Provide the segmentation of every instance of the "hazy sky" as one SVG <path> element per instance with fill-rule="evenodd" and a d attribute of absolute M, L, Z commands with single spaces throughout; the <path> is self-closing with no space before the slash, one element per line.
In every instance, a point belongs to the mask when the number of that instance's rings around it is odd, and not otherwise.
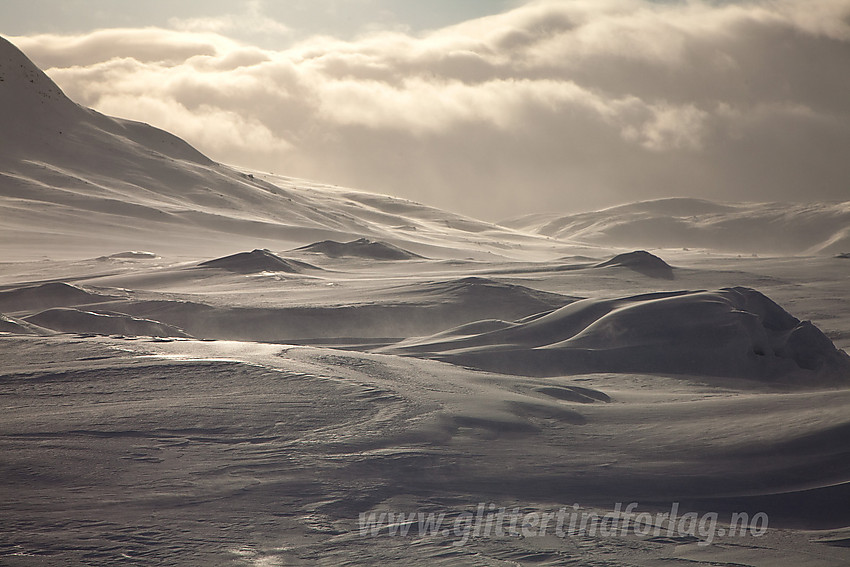
<path fill-rule="evenodd" d="M 529 212 L 569 212 L 643 199 L 671 196 L 697 196 L 729 200 L 850 200 L 850 0 L 771 0 L 743 2 L 616 0 L 539 0 L 528 2 L 488 0 L 339 0 L 243 1 L 3 0 L 0 4 L 0 31 L 43 68 L 74 100 L 109 114 L 141 120 L 177 133 L 215 159 L 237 165 L 402 196 L 483 218 L 497 219 Z"/>
<path fill-rule="evenodd" d="M 3 0 L 0 4 L 0 20 L 3 34 L 15 35 L 41 33 L 85 33 L 96 29 L 121 27 L 210 28 L 249 44 L 276 49 L 284 48 L 296 41 L 314 35 L 330 35 L 344 40 L 377 30 L 413 32 L 434 29 L 469 19 L 497 13 L 522 4 L 520 0 L 369 0 L 216 0 Z"/>

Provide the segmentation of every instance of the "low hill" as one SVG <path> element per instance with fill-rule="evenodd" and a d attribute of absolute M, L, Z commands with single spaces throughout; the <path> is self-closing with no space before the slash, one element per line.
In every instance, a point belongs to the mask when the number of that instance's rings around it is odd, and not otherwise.
<path fill-rule="evenodd" d="M 642 251 L 638 251 L 620 254 L 605 262 L 600 263 L 596 267 L 600 268 L 611 267 L 623 267 L 642 274 L 652 278 L 672 280 L 674 276 L 673 268 L 662 259 L 648 252 Z"/>
<path fill-rule="evenodd" d="M 237 273 L 248 274 L 252 273 L 269 272 L 301 273 L 306 270 L 316 270 L 320 268 L 302 261 L 281 258 L 267 249 L 256 249 L 250 252 L 243 252 L 199 263 L 197 267 L 208 268 L 217 268 Z"/>
<path fill-rule="evenodd" d="M 331 240 L 318 242 L 295 249 L 297 251 L 322 254 L 331 258 L 348 257 L 355 257 L 376 260 L 400 260 L 423 259 L 424 257 L 391 244 L 379 241 L 373 241 L 366 238 L 359 239 L 344 243 Z"/>
<path fill-rule="evenodd" d="M 61 282 L 51 282 L 39 285 L 23 286 L 11 289 L 0 291 L 0 310 L 10 312 L 32 310 L 60 306 L 71 306 L 95 303 L 115 299 L 111 296 L 92 293 L 77 286 Z"/>
<path fill-rule="evenodd" d="M 187 333 L 176 327 L 156 321 L 134 317 L 120 313 L 116 313 L 85 311 L 73 308 L 53 308 L 28 317 L 26 321 L 45 328 L 61 332 L 88 333 L 110 335 L 114 334 L 123 335 L 163 337 L 190 337 Z"/>

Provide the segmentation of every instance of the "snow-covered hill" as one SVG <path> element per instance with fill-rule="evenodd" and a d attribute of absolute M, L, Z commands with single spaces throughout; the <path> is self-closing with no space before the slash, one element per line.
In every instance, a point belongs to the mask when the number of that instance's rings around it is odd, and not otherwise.
<path fill-rule="evenodd" d="M 705 200 L 686 198 L 672 198 L 628 204 L 597 211 L 565 215 L 553 214 L 533 214 L 501 222 L 505 226 L 559 239 L 577 240 L 598 245 L 633 248 L 671 248 L 678 247 L 701 248 L 740 253 L 793 254 L 836 254 L 850 250 L 850 201 L 834 203 L 717 203 Z"/>

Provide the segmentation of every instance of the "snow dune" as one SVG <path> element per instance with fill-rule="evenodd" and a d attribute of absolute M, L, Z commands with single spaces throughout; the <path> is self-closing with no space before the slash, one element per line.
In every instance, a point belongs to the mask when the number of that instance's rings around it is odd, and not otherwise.
<path fill-rule="evenodd" d="M 605 262 L 596 265 L 600 268 L 609 267 L 624 267 L 652 278 L 665 279 L 671 280 L 675 278 L 672 267 L 660 258 L 645 251 L 636 251 L 634 252 L 620 254 Z"/>
<path fill-rule="evenodd" d="M 306 270 L 317 270 L 321 268 L 296 260 L 282 258 L 266 249 L 256 249 L 250 252 L 243 252 L 224 257 L 198 263 L 198 267 L 217 268 L 237 273 L 247 274 L 251 273 L 270 272 L 302 273 Z"/>
<path fill-rule="evenodd" d="M 25 285 L 0 292 L 0 304 L 6 313 L 15 313 L 32 323 L 58 331 L 66 332 L 166 336 L 181 336 L 184 332 L 198 338 L 299 342 L 326 342 L 330 344 L 368 344 L 439 332 L 444 329 L 483 319 L 515 319 L 554 309 L 572 303 L 577 298 L 483 277 L 474 277 L 382 284 L 368 292 L 368 301 L 360 291 L 348 297 L 335 292 L 325 279 L 333 275 L 298 260 L 283 259 L 270 252 L 261 250 L 242 253 L 189 266 L 150 270 L 141 265 L 138 276 L 112 276 L 93 281 L 120 283 L 123 291 L 92 293 L 65 283 Z M 312 300 L 297 300 L 290 293 L 276 294 L 266 278 L 279 275 L 300 281 L 302 271 L 324 276 L 307 275 L 311 282 L 291 284 L 327 293 Z M 198 293 L 176 299 L 172 294 L 155 291 L 158 282 L 199 291 L 198 286 L 208 289 L 222 289 L 223 300 Z M 86 305 L 85 311 L 61 309 L 36 313 L 49 308 L 70 308 Z M 126 286 L 146 287 L 145 293 L 127 292 Z M 269 294 L 269 299 L 253 300 L 254 294 Z M 235 304 L 231 297 L 242 298 L 241 304 Z M 133 321 L 140 317 L 146 324 Z"/>
<path fill-rule="evenodd" d="M 124 252 L 120 252 L 97 258 L 99 260 L 142 260 L 157 259 L 158 257 L 155 253 L 143 251 L 126 251 Z"/>
<path fill-rule="evenodd" d="M 111 335 L 150 336 L 157 337 L 188 337 L 189 335 L 176 327 L 152 320 L 134 317 L 120 313 L 97 311 L 87 311 L 65 307 L 59 307 L 46 310 L 26 318 L 27 322 L 46 328 L 63 332 L 88 333 Z"/>
<path fill-rule="evenodd" d="M 113 296 L 92 293 L 77 286 L 61 282 L 51 282 L 46 284 L 25 286 L 0 291 L 0 311 L 9 312 L 43 309 L 58 306 L 68 306 L 95 303 L 115 299 Z"/>
<path fill-rule="evenodd" d="M 35 325 L 23 320 L 0 313 L 0 333 L 4 333 L 12 335 L 26 335 L 31 334 L 42 335 L 51 334 L 50 330 Z"/>
<path fill-rule="evenodd" d="M 102 304 L 98 307 L 179 327 L 197 338 L 293 342 L 317 342 L 359 345 L 377 340 L 394 342 L 401 338 L 437 332 L 446 328 L 483 319 L 512 319 L 550 310 L 573 302 L 574 298 L 483 278 L 465 279 L 385 286 L 370 293 L 367 301 L 342 301 L 332 296 L 319 303 L 301 304 L 290 301 L 275 301 L 273 305 L 261 307 L 167 299 L 121 300 Z"/>
<path fill-rule="evenodd" d="M 430 337 L 411 339 L 379 350 L 379 352 L 423 356 L 488 370 L 534 376 L 552 376 L 600 372 L 645 372 L 671 374 L 737 377 L 776 382 L 801 379 L 816 382 L 846 383 L 850 375 L 850 358 L 809 322 L 798 320 L 761 293 L 747 288 L 728 288 L 715 291 L 684 292 L 664 292 L 606 300 L 591 299 L 579 301 L 547 313 L 504 325 L 486 324 L 482 333 L 466 326 Z"/>
<path fill-rule="evenodd" d="M 347 257 L 354 257 L 375 260 L 396 260 L 423 259 L 424 257 L 388 243 L 372 241 L 366 238 L 361 238 L 353 241 L 342 243 L 331 240 L 319 242 L 295 249 L 299 251 L 322 254 L 332 258 Z"/>

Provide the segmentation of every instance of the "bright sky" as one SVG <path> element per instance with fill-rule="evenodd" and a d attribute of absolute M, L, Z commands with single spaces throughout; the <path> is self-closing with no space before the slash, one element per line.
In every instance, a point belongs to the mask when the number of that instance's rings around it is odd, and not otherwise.
<path fill-rule="evenodd" d="M 85 33 L 101 28 L 128 27 L 172 27 L 188 24 L 201 25 L 240 16 L 245 20 L 246 26 L 227 29 L 228 35 L 246 42 L 279 49 L 312 35 L 329 35 L 344 39 L 381 29 L 415 32 L 439 28 L 473 18 L 494 14 L 522 3 L 521 0 L 344 0 L 198 0 L 39 0 L 3 0 L 0 5 L 0 29 L 4 35 L 24 35 L 38 33 Z M 272 29 L 249 29 L 247 25 L 252 16 L 259 14 L 268 22 L 276 22 L 279 26 Z"/>
<path fill-rule="evenodd" d="M 729 200 L 849 200 L 850 184 L 850 0 L 753 0 L 744 2 L 619 0 L 428 0 L 150 1 L 104 0 L 3 0 L 0 4 L 0 33 L 17 45 L 76 101 L 112 115 L 145 121 L 176 133 L 217 161 L 405 197 L 491 220 L 530 212 L 568 212 L 651 198 L 689 196 Z"/>

